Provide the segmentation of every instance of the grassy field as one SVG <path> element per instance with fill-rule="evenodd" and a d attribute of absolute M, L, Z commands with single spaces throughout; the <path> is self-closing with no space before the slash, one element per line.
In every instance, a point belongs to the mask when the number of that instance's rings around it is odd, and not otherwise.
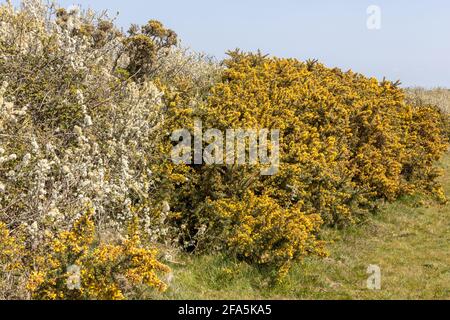
<path fill-rule="evenodd" d="M 274 285 L 259 271 L 243 263 L 228 260 L 219 256 L 199 257 L 186 256 L 178 258 L 178 262 L 171 265 L 174 273 L 170 288 L 166 293 L 153 297 L 159 299 L 450 299 L 450 205 L 440 205 L 424 196 L 407 197 L 392 204 L 386 204 L 380 212 L 364 223 L 344 230 L 325 230 L 322 236 L 330 242 L 329 247 L 332 256 L 325 259 L 309 258 L 294 268 L 282 284 Z M 366 284 L 368 276 L 365 271 L 370 264 L 379 265 L 382 273 L 382 289 L 378 291 L 368 290 Z M 446 155 L 441 165 L 445 172 L 442 179 L 446 192 L 450 197 L 450 155 Z"/>

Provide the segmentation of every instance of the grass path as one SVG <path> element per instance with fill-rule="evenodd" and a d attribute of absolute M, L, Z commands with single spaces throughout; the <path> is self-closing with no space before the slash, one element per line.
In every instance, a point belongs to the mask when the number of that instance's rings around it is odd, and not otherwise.
<path fill-rule="evenodd" d="M 406 198 L 385 206 L 382 211 L 363 225 L 355 226 L 342 231 L 328 230 L 324 232 L 324 239 L 335 242 L 329 246 L 331 256 L 325 259 L 309 258 L 294 268 L 283 284 L 272 286 L 257 270 L 242 263 L 227 260 L 220 257 L 184 257 L 181 265 L 174 265 L 174 279 L 170 289 L 163 295 L 154 298 L 173 299 L 450 299 L 450 205 L 440 205 L 423 196 Z M 382 288 L 379 292 L 366 289 L 367 267 L 372 264 L 380 266 L 382 275 Z M 450 154 L 441 162 L 446 175 L 442 178 L 446 193 L 450 198 Z"/>

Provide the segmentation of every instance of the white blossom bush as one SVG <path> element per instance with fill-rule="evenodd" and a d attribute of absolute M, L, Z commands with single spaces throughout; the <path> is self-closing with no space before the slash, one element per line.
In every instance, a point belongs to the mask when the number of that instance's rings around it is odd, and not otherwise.
<path fill-rule="evenodd" d="M 176 34 L 153 20 L 141 28 L 134 25 L 128 34 L 119 31 L 106 15 L 74 8 L 66 10 L 39 0 L 24 0 L 17 9 L 9 2 L 0 4 L 0 237 L 8 241 L 0 245 L 0 299 L 17 298 L 26 299 L 31 297 L 28 287 L 32 272 L 39 279 L 40 273 L 32 267 L 41 264 L 45 249 L 63 232 L 71 229 L 87 211 L 94 212 L 92 218 L 96 225 L 95 243 L 114 244 L 127 242 L 129 226 L 138 220 L 144 246 L 150 249 L 156 247 L 168 260 L 172 251 L 178 249 L 180 231 L 167 221 L 171 210 L 164 194 L 158 191 L 161 183 L 154 175 L 151 169 L 160 164 L 166 155 L 160 150 L 161 140 L 168 138 L 163 131 L 168 100 L 164 92 L 177 91 L 181 80 L 192 84 L 213 81 L 220 69 L 211 61 L 177 46 Z M 192 93 L 193 101 L 199 95 Z"/>
<path fill-rule="evenodd" d="M 111 99 L 111 90 L 107 87 L 112 85 L 116 78 L 111 72 L 122 46 L 119 33 L 113 29 L 101 29 L 108 22 L 90 12 L 82 14 L 77 10 L 67 11 L 64 19 L 57 13 L 61 10 L 37 0 L 29 0 L 21 2 L 21 9 L 16 9 L 10 4 L 3 4 L 0 9 L 0 56 L 0 72 L 3 80 L 8 82 L 15 101 L 22 105 L 26 105 L 32 116 L 32 120 L 43 128 L 50 130 L 58 128 L 65 130 L 71 130 L 75 124 L 81 123 L 84 119 L 83 106 L 78 103 L 78 90 L 85 91 L 88 109 L 87 113 L 95 112 L 107 99 Z M 97 28 L 90 34 L 85 35 L 77 31 L 88 27 Z M 100 47 L 99 42 L 101 30 L 105 30 L 106 38 Z"/>
<path fill-rule="evenodd" d="M 194 52 L 181 46 L 177 46 L 164 53 L 164 59 L 159 59 L 158 68 L 159 72 L 158 77 L 173 87 L 179 87 L 184 85 L 184 90 L 190 90 L 190 98 L 194 101 L 202 98 L 211 86 L 219 80 L 223 70 L 219 63 L 205 54 Z"/>
<path fill-rule="evenodd" d="M 150 210 L 139 212 L 133 212 L 141 204 L 151 205 L 151 191 L 155 186 L 149 167 L 156 138 L 158 123 L 161 113 L 161 94 L 150 81 L 140 88 L 132 82 L 127 88 L 129 98 L 120 105 L 111 105 L 108 113 L 99 118 L 97 122 L 86 115 L 86 120 L 83 126 L 75 126 L 73 134 L 75 142 L 62 149 L 58 138 L 42 134 L 33 126 L 30 113 L 24 108 L 19 108 L 1 98 L 0 126 L 1 130 L 0 149 L 0 178 L 1 184 L 0 219 L 15 227 L 21 223 L 28 224 L 29 230 L 35 232 L 47 227 L 54 229 L 67 227 L 74 221 L 87 205 L 92 205 L 96 210 L 96 219 L 101 226 L 119 228 L 137 213 L 142 214 L 148 223 L 147 229 L 151 232 Z M 5 82 L 2 88 L 2 93 L 8 89 Z"/>
<path fill-rule="evenodd" d="M 154 21 L 141 28 L 133 26 L 128 35 L 118 30 L 106 15 L 73 8 L 68 10 L 36 0 L 24 0 L 18 9 L 8 2 L 0 6 L 0 79 L 3 83 L 0 96 L 0 219 L 13 229 L 24 224 L 36 241 L 48 231 L 67 229 L 89 205 L 96 210 L 95 220 L 105 236 L 109 232 L 120 233 L 134 216 L 139 216 L 149 240 L 167 245 L 178 244 L 178 231 L 165 221 L 170 210 L 164 196 L 156 192 L 159 186 L 150 168 L 161 163 L 161 157 L 167 156 L 158 149 L 159 141 L 168 137 L 162 131 L 168 99 L 163 92 L 188 91 L 192 101 L 201 100 L 199 90 L 212 84 L 220 73 L 220 67 L 210 59 L 176 45 L 176 34 Z M 148 48 L 138 45 L 143 38 L 154 43 Z M 144 62 L 139 63 L 131 57 L 141 57 Z"/>

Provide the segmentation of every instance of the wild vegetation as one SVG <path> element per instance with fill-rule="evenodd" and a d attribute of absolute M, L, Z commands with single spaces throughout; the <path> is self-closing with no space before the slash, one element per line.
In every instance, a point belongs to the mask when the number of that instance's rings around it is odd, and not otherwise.
<path fill-rule="evenodd" d="M 275 286 L 268 279 L 268 274 L 246 263 L 217 254 L 196 256 L 183 254 L 171 265 L 175 280 L 165 293 L 154 293 L 153 299 L 244 299 L 304 299 L 308 300 L 325 299 L 386 299 L 390 300 L 405 299 L 423 300 L 450 299 L 450 257 L 448 253 L 448 244 L 450 240 L 450 206 L 437 203 L 425 195 L 403 196 L 394 202 L 381 205 L 377 213 L 366 220 L 343 229 L 329 228 L 322 228 L 319 235 L 326 242 L 330 255 L 326 258 L 311 256 L 304 258 L 302 262 L 295 264 L 281 283 Z M 381 270 L 381 290 L 368 290 L 367 285 L 368 275 L 367 270 L 370 264 L 379 266 Z M 450 157 L 446 155 L 440 166 L 446 173 L 439 181 L 444 184 L 446 196 L 450 196 Z"/>
<path fill-rule="evenodd" d="M 450 113 L 450 89 L 441 88 L 437 88 L 429 90 L 420 87 L 411 88 L 407 89 L 408 97 L 409 101 L 413 103 L 419 103 L 417 102 L 426 103 L 438 106 L 446 113 Z"/>
<path fill-rule="evenodd" d="M 320 256 L 319 265 L 333 249 L 324 233 L 331 227 L 345 230 L 365 221 L 387 202 L 418 193 L 426 194 L 442 205 L 447 201 L 439 179 L 441 171 L 437 164 L 448 148 L 449 120 L 445 104 L 424 98 L 413 90 L 409 95 L 395 83 L 368 78 L 353 72 L 329 68 L 318 62 L 276 58 L 257 53 L 229 52 L 229 58 L 221 62 L 181 47 L 175 32 L 153 19 L 143 26 L 133 25 L 127 33 L 121 32 L 107 15 L 75 8 L 68 10 L 36 0 L 24 0 L 18 9 L 8 2 L 0 6 L 0 298 L 47 299 L 130 299 L 155 297 L 157 291 L 171 290 L 174 275 L 168 266 L 176 265 L 179 256 L 206 257 L 220 255 L 259 271 L 280 285 L 288 279 L 291 268 L 298 271 L 298 262 Z M 175 165 L 170 156 L 174 143 L 169 137 L 174 130 L 193 127 L 194 119 L 201 119 L 205 127 L 223 130 L 236 128 L 277 129 L 281 131 L 279 174 L 265 177 L 260 174 L 261 165 Z"/>

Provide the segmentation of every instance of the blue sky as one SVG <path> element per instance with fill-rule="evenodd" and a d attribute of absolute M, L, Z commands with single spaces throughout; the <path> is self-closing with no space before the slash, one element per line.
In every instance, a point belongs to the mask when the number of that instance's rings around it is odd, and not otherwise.
<path fill-rule="evenodd" d="M 117 23 L 126 30 L 131 22 L 143 24 L 150 19 L 157 19 L 178 33 L 184 44 L 195 50 L 201 51 L 222 59 L 227 50 L 237 48 L 253 51 L 259 49 L 268 54 L 285 57 L 293 57 L 303 60 L 310 58 L 317 58 L 329 66 L 337 66 L 380 78 L 384 76 L 392 80 L 400 79 L 404 85 L 439 86 L 450 87 L 450 0 L 319 0 L 315 1 L 299 0 L 208 0 L 111 0 L 107 1 L 89 0 L 59 0 L 60 4 L 65 7 L 74 4 L 97 9 L 107 9 L 113 14 L 120 12 Z M 366 25 L 368 16 L 366 11 L 369 5 L 378 5 L 381 9 L 381 30 L 369 30 Z"/>

